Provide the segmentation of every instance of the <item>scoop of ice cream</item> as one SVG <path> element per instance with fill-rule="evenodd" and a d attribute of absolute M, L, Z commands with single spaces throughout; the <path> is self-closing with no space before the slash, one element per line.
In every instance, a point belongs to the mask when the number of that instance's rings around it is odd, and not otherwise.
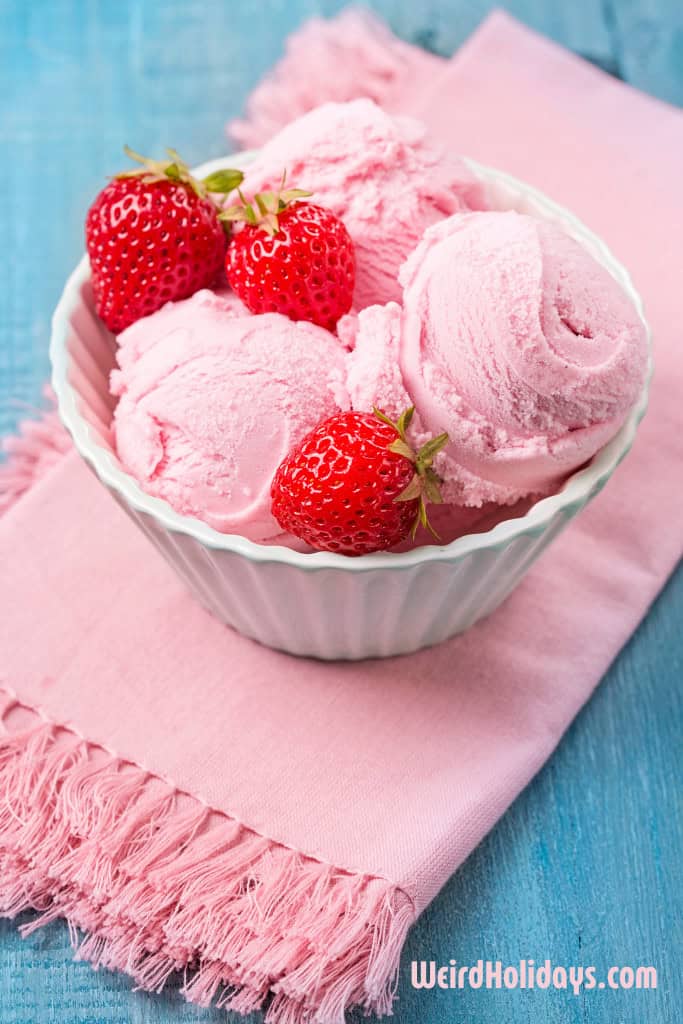
<path fill-rule="evenodd" d="M 355 409 L 368 412 L 375 405 L 396 417 L 413 403 L 406 389 L 400 365 L 400 355 L 402 328 L 402 307 L 397 303 L 391 302 L 384 306 L 377 305 L 368 307 L 356 315 L 351 314 L 341 320 L 338 326 L 339 337 L 351 351 L 347 359 L 347 387 Z"/>
<path fill-rule="evenodd" d="M 149 494 L 165 499 L 179 513 L 199 518 L 218 531 L 240 533 L 260 542 L 282 534 L 270 511 L 270 486 L 277 467 L 289 450 L 315 425 L 347 403 L 343 379 L 343 348 L 330 333 L 307 322 L 295 323 L 278 314 L 241 316 L 232 299 L 203 291 L 135 323 L 120 336 L 117 357 L 120 369 L 112 372 L 111 391 L 120 398 L 113 418 L 118 459 Z"/>
<path fill-rule="evenodd" d="M 400 265 L 419 241 L 426 227 L 459 210 L 487 208 L 483 187 L 459 158 L 437 150 L 425 140 L 425 127 L 413 119 L 387 116 L 371 99 L 361 99 L 346 103 L 326 103 L 289 124 L 261 149 L 255 162 L 245 169 L 244 193 L 250 198 L 257 192 L 277 187 L 286 168 L 288 183 L 314 192 L 311 201 L 331 208 L 344 222 L 354 242 L 356 257 L 356 284 L 354 300 L 355 308 L 400 299 L 401 291 L 397 278 Z"/>
<path fill-rule="evenodd" d="M 415 441 L 420 444 L 424 435 L 447 431 L 451 440 L 435 465 L 444 478 L 443 494 L 446 501 L 475 506 L 491 501 L 506 505 L 531 494 L 549 493 L 568 474 L 592 457 L 619 429 L 642 389 L 647 365 L 646 332 L 634 306 L 617 282 L 582 246 L 555 225 L 513 212 L 460 214 L 432 227 L 400 271 L 405 294 L 403 309 L 366 310 L 357 318 L 348 359 L 349 392 L 354 409 L 378 404 L 394 416 L 409 401 L 416 406 Z M 398 362 L 401 374 L 386 371 L 385 357 Z M 380 348 L 388 355 L 377 360 Z"/>

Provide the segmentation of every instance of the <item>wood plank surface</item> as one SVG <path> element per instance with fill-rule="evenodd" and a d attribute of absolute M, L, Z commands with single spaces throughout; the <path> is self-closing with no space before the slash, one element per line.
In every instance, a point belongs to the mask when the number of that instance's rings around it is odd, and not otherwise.
<path fill-rule="evenodd" d="M 680 971 L 683 912 L 681 770 L 683 572 L 680 568 L 552 759 L 414 927 L 404 958 L 395 1021 L 404 1024 L 666 1024 L 681 1019 L 683 1000 Z M 0 0 L 0 228 L 4 257 L 0 279 L 0 434 L 11 429 L 24 409 L 37 405 L 48 370 L 46 346 L 51 313 L 65 277 L 82 251 L 81 222 L 89 200 L 119 161 L 122 142 L 152 154 L 172 144 L 192 163 L 225 152 L 224 121 L 240 112 L 249 90 L 280 53 L 285 36 L 308 16 L 339 11 L 341 2 L 304 0 L 206 4 L 193 0 L 81 0 Z M 227 1021 L 225 1013 L 188 1007 L 173 990 L 158 997 L 132 992 L 129 980 L 71 962 L 65 926 L 58 924 L 22 943 L 11 923 L 0 922 L 0 1024 L 179 1024 Z M 529 25 L 668 101 L 683 104 L 683 4 L 678 0 L 578 0 L 574 3 L 516 0 L 505 6 Z M 513 964 L 524 958 L 597 966 L 654 964 L 660 973 L 657 992 L 415 991 L 408 980 L 411 958 L 467 963 L 483 958 Z M 445 55 L 453 52 L 493 6 L 486 0 L 377 0 L 371 5 L 399 35 Z"/>

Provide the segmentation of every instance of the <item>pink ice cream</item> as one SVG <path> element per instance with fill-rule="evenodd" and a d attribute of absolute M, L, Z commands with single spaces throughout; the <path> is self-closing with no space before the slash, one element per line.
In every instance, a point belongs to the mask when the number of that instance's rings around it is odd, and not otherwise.
<path fill-rule="evenodd" d="M 399 267 L 419 241 L 428 226 L 460 210 L 487 208 L 483 187 L 459 158 L 437 150 L 425 140 L 425 128 L 413 119 L 387 116 L 371 99 L 361 99 L 346 103 L 326 103 L 292 122 L 261 149 L 255 162 L 246 168 L 243 190 L 250 199 L 255 192 L 277 187 L 286 168 L 289 185 L 313 191 L 312 202 L 330 207 L 344 222 L 355 244 L 357 273 L 354 303 L 356 309 L 401 298 L 401 289 L 397 279 Z"/>
<path fill-rule="evenodd" d="M 201 519 L 217 531 L 239 533 L 257 541 L 267 541 L 282 533 L 270 510 L 270 487 L 276 468 L 291 448 L 312 428 L 347 402 L 343 379 L 343 349 L 334 336 L 309 322 L 293 322 L 279 314 L 243 315 L 235 298 L 202 291 L 185 301 L 169 305 L 129 327 L 119 338 L 118 369 L 112 373 L 112 392 L 119 397 L 114 420 L 117 453 L 125 469 L 135 477 L 147 493 L 165 499 L 179 513 Z"/>
<path fill-rule="evenodd" d="M 451 441 L 437 462 L 445 500 L 461 505 L 510 504 L 528 495 L 548 493 L 615 435 L 642 390 L 647 367 L 647 341 L 644 326 L 631 302 L 611 275 L 559 227 L 513 212 L 459 214 L 429 229 L 402 269 L 403 304 L 370 309 L 341 323 L 341 335 L 356 347 L 348 357 L 348 387 L 354 409 L 379 405 L 394 415 L 410 404 L 416 405 L 416 440 L 446 430 Z"/>

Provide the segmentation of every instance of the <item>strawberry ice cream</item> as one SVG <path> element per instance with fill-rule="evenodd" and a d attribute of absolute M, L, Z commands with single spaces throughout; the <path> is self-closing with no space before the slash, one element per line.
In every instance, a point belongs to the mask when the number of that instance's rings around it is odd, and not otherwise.
<path fill-rule="evenodd" d="M 647 365 L 646 331 L 631 302 L 611 275 L 558 226 L 514 212 L 480 212 L 454 216 L 429 229 L 402 269 L 403 309 L 395 304 L 366 310 L 342 322 L 339 333 L 355 348 L 348 357 L 348 385 L 353 408 L 367 409 L 376 404 L 395 416 L 410 403 L 416 405 L 416 442 L 422 433 L 448 432 L 450 442 L 435 464 L 444 479 L 443 499 L 461 505 L 510 504 L 528 495 L 547 493 L 587 460 L 617 432 L 642 389 Z"/>
<path fill-rule="evenodd" d="M 112 392 L 120 398 L 113 418 L 117 451 L 124 468 L 136 478 L 147 493 L 165 499 L 178 513 L 197 517 L 218 531 L 239 533 L 259 542 L 272 539 L 282 533 L 270 510 L 270 486 L 275 470 L 288 451 L 313 427 L 347 403 L 343 379 L 343 350 L 335 336 L 307 322 L 294 322 L 278 314 L 244 315 L 235 298 L 202 291 L 185 301 L 169 305 L 129 327 L 119 338 L 118 369 L 112 373 Z"/>
<path fill-rule="evenodd" d="M 289 124 L 260 150 L 255 162 L 245 168 L 244 194 L 251 199 L 256 192 L 277 188 L 286 169 L 288 184 L 313 192 L 312 201 L 330 207 L 343 221 L 354 242 L 356 258 L 355 308 L 401 299 L 401 291 L 397 276 L 400 265 L 414 248 L 428 226 L 460 210 L 483 209 L 487 206 L 483 187 L 460 158 L 439 151 L 426 141 L 424 127 L 413 119 L 387 116 L 371 99 L 361 99 L 349 103 L 326 103 Z"/>
<path fill-rule="evenodd" d="M 648 359 L 646 329 L 617 280 L 556 224 L 517 212 L 488 209 L 494 200 L 460 159 L 433 150 L 418 122 L 388 116 L 369 99 L 318 107 L 281 131 L 245 170 L 244 195 L 277 189 L 286 169 L 290 186 L 306 189 L 344 221 L 355 247 L 356 283 L 353 312 L 337 322 L 335 334 L 306 320 L 294 321 L 276 313 L 250 314 L 231 291 L 202 291 L 136 322 L 121 335 L 111 391 L 120 399 L 113 418 L 117 453 L 123 465 L 149 494 L 165 499 L 177 512 L 200 519 L 220 532 L 241 534 L 257 542 L 300 545 L 280 529 L 271 511 L 271 483 L 280 464 L 312 429 L 339 410 L 380 408 L 395 420 L 410 406 L 416 406 L 408 440 L 416 450 L 438 434 L 448 434 L 447 445 L 434 457 L 444 504 L 435 514 L 442 536 L 449 538 L 510 514 L 556 488 L 616 434 L 642 390 Z M 250 263 L 261 242 L 257 236 L 245 251 L 244 274 L 256 288 L 274 268 Z M 307 270 L 297 249 L 278 287 L 300 287 Z"/>

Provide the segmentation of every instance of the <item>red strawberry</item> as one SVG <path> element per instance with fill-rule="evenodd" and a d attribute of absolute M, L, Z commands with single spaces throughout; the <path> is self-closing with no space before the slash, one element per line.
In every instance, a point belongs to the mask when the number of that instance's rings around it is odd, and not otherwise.
<path fill-rule="evenodd" d="M 279 312 L 294 320 L 308 320 L 332 331 L 341 316 L 350 310 L 355 282 L 355 260 L 353 243 L 344 224 L 328 209 L 300 199 L 311 194 L 298 189 L 283 191 L 284 175 L 281 190 L 256 194 L 253 207 L 242 198 L 242 205 L 229 208 L 220 216 L 227 221 L 244 221 L 244 226 L 234 236 L 227 250 L 226 270 L 231 287 L 252 313 Z"/>
<path fill-rule="evenodd" d="M 343 412 L 331 417 L 312 430 L 279 466 L 271 488 L 272 511 L 280 526 L 315 548 L 350 555 L 360 555 L 393 547 L 421 524 L 428 527 L 426 501 L 440 503 L 439 479 L 432 467 L 433 458 L 449 439 L 445 433 L 429 441 L 415 454 L 405 435 L 415 409 L 411 408 L 404 412 L 395 424 L 376 408 L 373 413 Z"/>
<path fill-rule="evenodd" d="M 226 232 L 218 217 L 218 207 L 211 198 L 211 193 L 226 193 L 240 184 L 243 176 L 239 171 L 219 171 L 200 182 L 192 177 L 187 167 L 173 150 L 169 150 L 170 161 L 164 162 L 146 160 L 126 148 L 127 154 L 143 164 L 143 168 L 118 175 L 101 191 L 88 211 L 86 222 L 86 244 L 91 266 L 96 310 L 110 331 L 119 333 L 136 320 L 153 312 L 169 301 L 188 297 L 198 290 L 213 284 L 221 269 L 227 244 Z"/>

